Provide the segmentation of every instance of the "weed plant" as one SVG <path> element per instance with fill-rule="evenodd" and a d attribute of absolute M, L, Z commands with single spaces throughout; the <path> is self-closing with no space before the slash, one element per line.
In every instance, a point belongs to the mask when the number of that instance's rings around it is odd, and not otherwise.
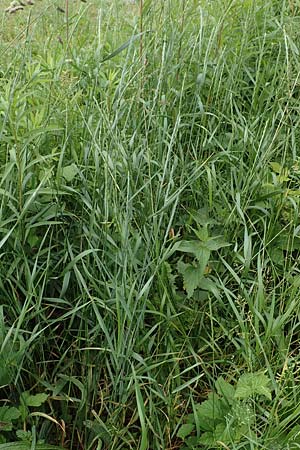
<path fill-rule="evenodd" d="M 6 1 L 1 4 L 0 75 L 0 371 L 1 388 L 0 425 L 1 443 L 23 440 L 19 447 L 52 444 L 71 449 L 99 450 L 214 449 L 299 449 L 299 297 L 300 275 L 298 264 L 300 245 L 299 200 L 300 196 L 299 123 L 299 6 L 296 1 L 246 0 L 148 0 L 132 3 L 119 0 L 90 0 L 87 4 L 70 1 L 67 19 L 59 9 L 63 2 L 44 0 L 15 14 L 5 14 Z M 211 423 L 202 424 L 208 407 Z"/>

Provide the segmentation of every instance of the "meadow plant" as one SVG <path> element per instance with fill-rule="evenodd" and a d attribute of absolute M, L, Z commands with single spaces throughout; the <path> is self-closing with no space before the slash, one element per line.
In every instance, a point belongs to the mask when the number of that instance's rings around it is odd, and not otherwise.
<path fill-rule="evenodd" d="M 0 75 L 0 376 L 1 383 L 0 436 L 2 448 L 42 449 L 54 445 L 71 450 L 218 449 L 286 449 L 299 447 L 299 266 L 299 130 L 298 97 L 299 85 L 299 6 L 296 1 L 246 0 L 148 0 L 132 3 L 119 0 L 90 0 L 86 3 L 69 1 L 67 11 L 62 1 L 44 0 L 15 14 L 4 13 L 10 2 L 4 0 L 1 6 Z M 209 423 L 203 419 L 208 410 Z"/>

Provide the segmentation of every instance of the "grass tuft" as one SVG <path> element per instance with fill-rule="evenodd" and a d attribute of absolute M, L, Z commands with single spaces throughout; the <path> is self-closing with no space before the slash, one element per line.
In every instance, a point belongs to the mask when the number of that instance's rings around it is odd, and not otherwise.
<path fill-rule="evenodd" d="M 295 1 L 227 1 L 164 0 L 68 2 L 44 0 L 15 14 L 7 14 L 8 0 L 1 5 L 0 132 L 0 377 L 2 397 L 0 408 L 0 444 L 21 441 L 24 448 L 51 444 L 67 449 L 102 449 L 119 450 L 227 448 L 238 450 L 296 448 L 299 444 L 299 267 L 299 120 L 298 113 L 299 67 L 298 7 Z M 257 378 L 263 381 L 263 387 L 254 387 Z"/>

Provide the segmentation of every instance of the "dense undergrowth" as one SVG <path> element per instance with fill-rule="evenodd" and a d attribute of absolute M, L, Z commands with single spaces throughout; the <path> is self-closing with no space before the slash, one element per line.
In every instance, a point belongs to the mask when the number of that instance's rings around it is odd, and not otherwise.
<path fill-rule="evenodd" d="M 10 17 L 2 13 L 0 85 L 0 350 L 0 442 L 21 441 L 33 450 L 39 441 L 72 449 L 149 450 L 162 449 L 291 449 L 300 447 L 299 328 L 300 172 L 299 145 L 299 4 L 295 1 L 228 0 L 224 1 L 172 0 L 145 1 L 138 5 L 96 0 L 87 4 L 70 2 L 68 24 L 53 2 L 45 1 Z M 127 42 L 123 50 L 110 58 L 111 53 Z"/>

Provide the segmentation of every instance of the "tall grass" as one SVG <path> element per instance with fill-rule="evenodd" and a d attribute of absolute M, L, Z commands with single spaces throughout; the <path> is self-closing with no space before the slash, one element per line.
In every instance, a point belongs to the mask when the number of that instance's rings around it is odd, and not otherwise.
<path fill-rule="evenodd" d="M 59 421 L 66 433 L 42 415 L 27 418 L 26 430 L 36 426 L 39 438 L 51 443 L 63 442 L 68 449 L 162 449 L 185 448 L 176 434 L 186 415 L 205 398 L 220 374 L 234 384 L 243 373 L 266 370 L 273 392 L 273 402 L 256 403 L 256 421 L 252 436 L 230 444 L 232 449 L 287 448 L 296 439 L 300 400 L 298 342 L 299 324 L 299 183 L 298 128 L 299 50 L 298 25 L 299 11 L 295 2 L 230 1 L 202 2 L 191 0 L 142 1 L 136 5 L 104 1 L 82 4 L 69 3 L 68 22 L 52 2 L 37 3 L 33 10 L 2 18 L 0 91 L 1 207 L 0 211 L 1 379 L 3 404 L 12 405 L 15 397 L 26 390 L 50 394 L 42 412 Z M 179 269 L 180 262 L 195 264 L 191 255 L 182 256 L 176 246 L 179 241 L 196 241 L 204 229 L 212 236 L 221 236 L 229 245 L 212 252 L 205 271 L 206 288 L 196 288 L 190 297 Z M 122 52 L 102 63 L 109 54 L 138 33 Z M 220 443 L 188 448 L 226 448 Z M 10 441 L 15 435 L 2 433 Z"/>

